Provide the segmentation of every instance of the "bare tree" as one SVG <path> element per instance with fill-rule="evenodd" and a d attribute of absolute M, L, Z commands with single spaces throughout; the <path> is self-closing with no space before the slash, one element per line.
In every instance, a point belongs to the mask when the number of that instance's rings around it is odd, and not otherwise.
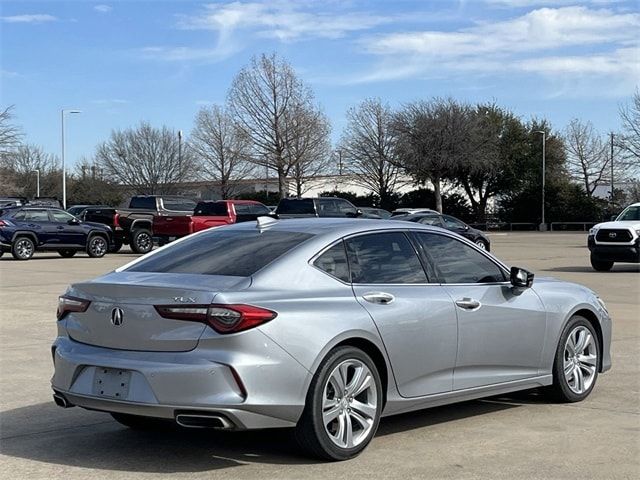
<path fill-rule="evenodd" d="M 365 99 L 359 106 L 350 108 L 347 113 L 347 125 L 342 136 L 340 147 L 345 163 L 346 170 L 353 175 L 353 182 L 370 190 L 379 197 L 382 206 L 387 206 L 391 196 L 399 181 L 399 167 L 396 157 L 396 137 L 391 125 L 393 114 L 389 106 L 377 98 Z"/>
<path fill-rule="evenodd" d="M 469 139 L 472 133 L 472 108 L 465 104 L 461 104 L 452 99 L 441 99 L 437 98 L 428 102 L 418 101 L 407 105 L 397 114 L 393 125 L 397 136 L 398 163 L 419 182 L 429 181 L 433 184 L 437 210 L 442 213 L 442 180 L 453 177 L 462 160 L 469 155 L 470 144 Z"/>
<path fill-rule="evenodd" d="M 280 198 L 286 196 L 287 190 L 286 179 L 300 157 L 289 149 L 298 140 L 300 128 L 295 125 L 302 119 L 294 120 L 300 111 L 309 111 L 314 109 L 312 92 L 298 77 L 289 63 L 273 54 L 268 56 L 263 54 L 259 57 L 254 57 L 248 66 L 244 68 L 236 75 L 229 93 L 229 101 L 230 111 L 240 127 L 250 140 L 252 148 L 252 161 L 258 165 L 265 167 L 276 172 L 278 178 Z"/>
<path fill-rule="evenodd" d="M 14 150 L 19 146 L 22 138 L 22 133 L 19 127 L 13 124 L 12 120 L 14 116 L 12 112 L 14 106 L 12 105 L 0 110 L 0 156 L 4 160 L 5 155 Z"/>
<path fill-rule="evenodd" d="M 303 104 L 295 108 L 292 115 L 288 117 L 289 127 L 292 133 L 287 144 L 287 163 L 293 166 L 290 174 L 295 182 L 297 198 L 300 198 L 307 190 L 307 183 L 309 179 L 327 171 L 330 162 L 331 146 L 329 141 L 330 129 L 330 122 L 324 113 L 319 109 Z"/>
<path fill-rule="evenodd" d="M 36 196 L 37 176 L 40 176 L 40 195 L 57 196 L 61 193 L 58 181 L 61 177 L 58 161 L 56 157 L 46 152 L 39 146 L 28 144 L 24 144 L 5 154 L 3 163 L 7 184 L 15 194 L 27 196 Z"/>
<path fill-rule="evenodd" d="M 199 163 L 205 177 L 219 182 L 222 198 L 229 198 L 237 193 L 238 182 L 251 174 L 255 166 L 249 160 L 249 144 L 247 136 L 236 125 L 229 114 L 221 107 L 217 105 L 202 108 L 197 115 L 194 129 L 191 134 L 189 145 Z"/>
<path fill-rule="evenodd" d="M 567 170 L 573 179 L 581 183 L 587 195 L 591 197 L 598 186 L 604 183 L 609 172 L 610 162 L 607 145 L 602 141 L 601 137 L 590 122 L 583 122 L 577 119 L 573 119 L 566 128 L 564 136 L 566 151 Z"/>
<path fill-rule="evenodd" d="M 121 131 L 112 131 L 110 139 L 98 147 L 96 154 L 96 165 L 103 169 L 106 177 L 116 182 L 133 188 L 138 192 L 147 194 L 170 193 L 175 189 L 175 184 L 193 178 L 195 171 L 194 161 L 188 150 L 180 153 L 178 137 L 176 132 L 164 126 L 160 128 L 155 128 L 144 122 L 138 128 Z"/>
<path fill-rule="evenodd" d="M 623 126 L 623 131 L 622 140 L 620 146 L 626 154 L 632 157 L 636 162 L 640 162 L 640 91 L 636 89 L 631 105 L 627 105 L 620 108 L 620 114 Z"/>

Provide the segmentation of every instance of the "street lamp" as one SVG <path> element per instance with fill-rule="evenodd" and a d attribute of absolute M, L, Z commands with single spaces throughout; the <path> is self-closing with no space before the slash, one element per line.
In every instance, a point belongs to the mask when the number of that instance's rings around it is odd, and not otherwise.
<path fill-rule="evenodd" d="M 539 227 L 540 231 L 546 231 L 545 212 L 545 184 L 546 162 L 546 132 L 542 130 L 534 132 L 537 133 L 542 134 L 542 194 L 541 217 L 541 223 Z"/>
<path fill-rule="evenodd" d="M 67 209 L 66 202 L 66 175 L 65 152 L 65 113 L 74 114 L 78 114 L 82 112 L 79 110 L 73 110 L 61 109 L 61 128 L 62 150 L 62 185 L 63 205 L 63 209 Z"/>
<path fill-rule="evenodd" d="M 37 175 L 37 192 L 36 197 L 40 197 L 40 170 L 38 169 L 33 170 Z"/>

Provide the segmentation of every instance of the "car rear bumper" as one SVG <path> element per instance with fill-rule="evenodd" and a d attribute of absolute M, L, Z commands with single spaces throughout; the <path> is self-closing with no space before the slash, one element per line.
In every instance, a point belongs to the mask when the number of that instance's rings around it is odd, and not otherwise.
<path fill-rule="evenodd" d="M 52 348 L 55 371 L 51 383 L 55 393 L 62 396 L 69 405 L 94 410 L 164 418 L 175 418 L 177 414 L 187 412 L 221 416 L 228 420 L 232 429 L 245 429 L 290 427 L 295 425 L 303 410 L 307 385 L 310 379 L 308 371 L 276 345 L 270 342 L 262 342 L 262 348 L 226 359 L 224 354 L 204 348 L 197 348 L 188 352 L 148 352 L 117 350 L 81 344 L 61 335 L 56 340 Z M 120 398 L 101 395 L 96 382 L 97 370 L 114 369 L 126 372 L 128 385 Z M 266 338 L 258 331 L 247 332 L 255 339 Z M 229 360 L 237 362 L 233 367 Z"/>

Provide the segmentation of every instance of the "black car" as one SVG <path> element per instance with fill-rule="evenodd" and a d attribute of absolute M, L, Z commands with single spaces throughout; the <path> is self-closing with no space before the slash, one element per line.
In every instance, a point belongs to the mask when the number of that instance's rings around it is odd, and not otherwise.
<path fill-rule="evenodd" d="M 86 251 L 90 257 L 98 258 L 103 256 L 113 244 L 113 236 L 111 228 L 102 224 L 82 221 L 61 209 L 42 206 L 25 206 L 27 207 L 7 208 L 0 210 L 0 256 L 5 252 L 11 252 L 14 258 L 18 260 L 29 260 L 36 251 L 56 251 L 63 257 L 72 257 L 79 251 Z"/>
<path fill-rule="evenodd" d="M 275 212 L 279 218 L 329 217 L 364 218 L 380 218 L 379 216 L 369 215 L 356 207 L 348 200 L 336 197 L 317 197 L 315 198 L 285 198 L 280 201 Z"/>
<path fill-rule="evenodd" d="M 427 213 L 419 213 L 406 215 L 396 218 L 399 220 L 408 221 L 441 227 L 454 232 L 472 241 L 479 247 L 490 252 L 490 241 L 484 232 L 471 227 L 460 220 L 449 215 L 441 214 L 434 212 Z"/>

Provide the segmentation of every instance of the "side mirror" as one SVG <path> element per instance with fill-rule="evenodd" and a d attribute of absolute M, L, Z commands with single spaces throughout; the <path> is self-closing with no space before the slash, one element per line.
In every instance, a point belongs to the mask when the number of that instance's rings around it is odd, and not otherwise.
<path fill-rule="evenodd" d="M 81 221 L 76 218 L 75 218 L 68 220 L 67 224 L 70 225 L 78 225 L 80 222 Z"/>
<path fill-rule="evenodd" d="M 611 221 L 615 221 L 617 217 L 617 215 L 612 215 L 610 218 Z"/>
<path fill-rule="evenodd" d="M 511 267 L 510 274 L 510 280 L 511 284 L 515 287 L 525 288 L 529 288 L 532 286 L 534 278 L 534 274 L 522 268 L 513 266 L 515 267 Z"/>
<path fill-rule="evenodd" d="M 362 216 L 363 214 L 362 210 L 358 209 L 356 211 L 356 217 Z"/>

